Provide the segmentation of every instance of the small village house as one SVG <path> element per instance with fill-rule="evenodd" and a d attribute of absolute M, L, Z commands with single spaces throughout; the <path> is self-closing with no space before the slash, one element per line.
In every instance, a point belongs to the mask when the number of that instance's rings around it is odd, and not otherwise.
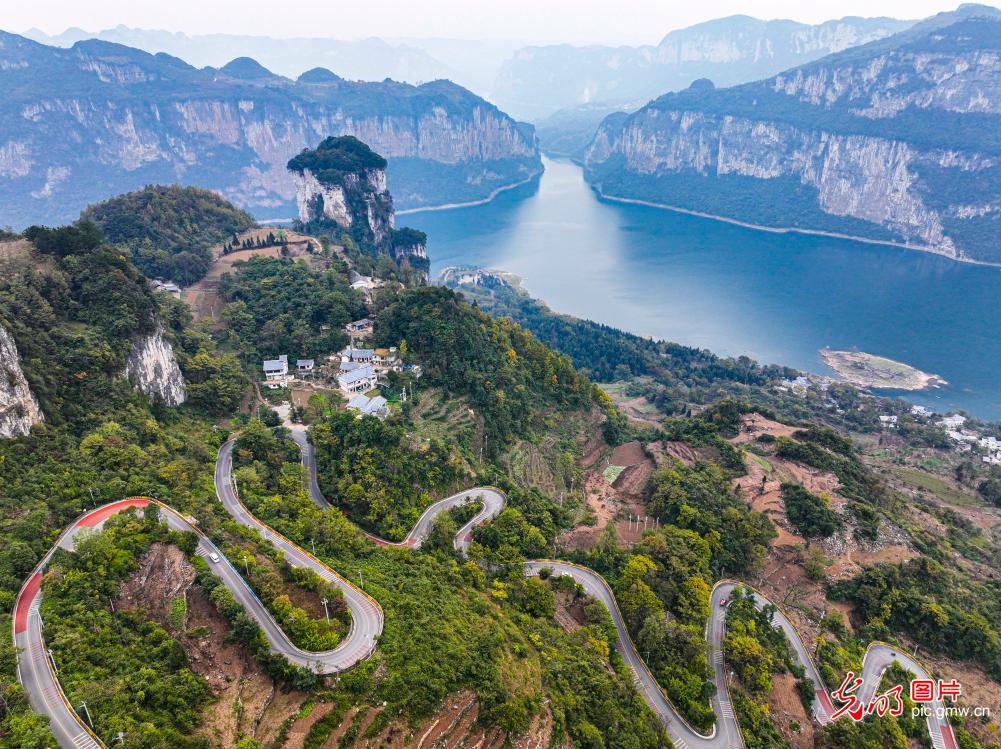
<path fill-rule="evenodd" d="M 266 360 L 263 363 L 263 369 L 267 386 L 271 388 L 286 387 L 288 383 L 288 358 L 285 354 L 276 359 Z"/>
<path fill-rule="evenodd" d="M 400 372 L 402 368 L 402 361 L 395 346 L 390 348 L 378 348 L 373 350 L 373 355 L 372 362 L 377 371 L 383 372 L 394 371 Z"/>
<path fill-rule="evenodd" d="M 363 393 L 373 389 L 377 386 L 377 376 L 374 368 L 370 365 L 359 367 L 338 376 L 338 383 L 341 389 L 348 393 Z"/>
<path fill-rule="evenodd" d="M 350 346 L 341 351 L 341 357 L 342 361 L 348 361 L 356 363 L 367 364 L 372 363 L 374 358 L 374 349 L 355 348 Z"/>
<path fill-rule="evenodd" d="M 362 319 L 350 322 L 345 327 L 346 332 L 350 335 L 355 336 L 370 335 L 373 331 L 373 321 L 368 318 L 362 318 Z"/>
<path fill-rule="evenodd" d="M 386 398 L 380 396 L 376 396 L 372 398 L 359 394 L 351 398 L 348 402 L 346 408 L 359 413 L 359 415 L 370 415 L 383 418 L 389 414 L 389 407 Z"/>

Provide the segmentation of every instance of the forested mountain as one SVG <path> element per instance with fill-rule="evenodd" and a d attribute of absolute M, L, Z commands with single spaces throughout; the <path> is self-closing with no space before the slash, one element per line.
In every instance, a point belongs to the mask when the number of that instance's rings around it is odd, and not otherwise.
<path fill-rule="evenodd" d="M 236 234 L 257 225 L 248 213 L 237 209 L 212 191 L 189 187 L 156 185 L 115 197 L 87 207 L 81 217 L 93 221 L 104 234 L 108 241 L 128 248 L 137 267 L 148 277 L 174 280 L 181 285 L 189 285 L 204 276 L 214 259 L 212 247 L 226 243 Z"/>
<path fill-rule="evenodd" d="M 168 531 L 156 517 L 123 516 L 53 557 L 42 583 L 46 638 L 71 703 L 86 701 L 106 744 L 121 730 L 129 747 L 259 748 L 305 734 L 304 746 L 382 744 L 439 727 L 457 744 L 490 735 L 495 742 L 657 749 L 667 740 L 621 655 L 608 609 L 565 576 L 525 574 L 525 560 L 560 555 L 603 574 L 630 636 L 675 709 L 700 731 L 712 731 L 713 666 L 704 641 L 713 585 L 721 576 L 785 590 L 826 681 L 836 684 L 874 638 L 925 648 L 946 673 L 978 674 L 993 689 L 1001 660 L 994 538 L 929 500 L 910 500 L 874 471 L 858 442 L 815 421 L 853 428 L 864 441 L 879 429 L 873 403 L 850 388 L 829 387 L 803 398 L 773 387 L 792 371 L 637 337 L 553 313 L 507 286 L 484 284 L 467 290 L 389 284 L 367 305 L 349 283 L 349 261 L 329 248 L 304 258 L 273 257 L 236 263 L 218 285 L 225 307 L 209 335 L 178 301 L 154 295 L 123 249 L 110 245 L 93 223 L 33 229 L 0 244 L 0 325 L 12 331 L 24 376 L 46 419 L 0 442 L 0 606 L 9 613 L 22 581 L 66 524 L 91 503 L 139 494 L 156 496 L 197 521 L 299 648 L 330 647 L 352 630 L 341 599 L 323 580 L 293 569 L 265 537 L 233 522 L 212 487 L 216 449 L 233 434 L 234 481 L 242 502 L 264 522 L 358 584 L 381 606 L 385 624 L 374 653 L 350 670 L 326 680 L 269 652 L 266 637 L 195 551 L 195 535 Z M 792 746 L 906 748 L 927 729 L 909 716 L 821 726 L 775 716 L 769 694 L 780 685 L 796 710 L 815 690 L 770 619 L 735 593 L 725 642 L 734 706 L 747 745 L 783 749 Z M 326 507 L 314 501 L 296 444 L 273 411 L 246 388 L 262 357 L 283 350 L 321 358 L 345 345 L 344 323 L 367 314 L 375 318 L 372 345 L 396 346 L 412 369 L 391 373 L 379 390 L 393 401 L 385 421 L 344 411 L 331 388 L 299 390 L 292 416 L 308 423 Z M 477 484 L 502 489 L 508 504 L 492 521 L 469 532 L 467 555 L 457 552 L 452 540 L 475 506 L 442 513 L 420 549 L 377 546 L 361 529 L 399 540 L 434 500 Z M 184 376 L 188 400 L 176 408 L 138 391 L 122 373 L 134 339 L 161 328 Z M 8 643 L 0 667 L 3 742 L 32 749 L 52 746 L 42 719 L 28 711 Z M 630 420 L 574 363 L 598 379 L 615 379 L 672 416 L 653 421 Z M 900 430 L 881 449 L 903 457 L 936 435 L 935 425 L 906 422 L 901 404 Z M 617 455 L 638 450 L 649 473 L 619 496 Z M 994 724 L 970 721 L 955 728 L 964 748 L 989 747 Z M 213 231 L 218 205 L 192 203 L 193 237 Z M 256 691 L 276 695 L 249 724 L 242 707 Z M 778 476 L 785 478 L 777 505 L 757 506 L 755 498 Z M 645 514 L 654 524 L 625 538 L 626 512 Z M 868 563 L 887 548 L 900 553 L 878 566 Z M 148 684 L 151 696 L 136 703 L 136 683 Z M 780 433 L 747 431 L 748 418 Z M 954 622 L 960 635 L 945 637 L 942 620 Z M 833 604 L 854 612 L 851 630 Z M 968 481 L 985 473 L 973 464 L 963 469 Z M 805 487 L 821 476 L 830 492 Z M 588 544 L 572 544 L 576 533 L 592 533 Z"/>
<path fill-rule="evenodd" d="M 631 115 L 612 115 L 603 122 L 586 154 L 587 179 L 606 196 L 650 201 L 767 226 L 827 231 L 898 243 L 960 259 L 1001 263 L 995 237 L 1001 211 L 995 198 L 1001 191 L 997 161 L 1001 120 L 1001 14 L 984 6 L 962 6 L 958 11 L 939 15 L 889 38 L 838 53 L 760 82 L 718 89 L 709 81 L 698 81 L 683 92 L 666 94 Z"/>
<path fill-rule="evenodd" d="M 711 78 L 720 85 L 731 85 L 755 80 L 847 48 L 888 36 L 908 27 L 913 22 L 884 18 L 847 17 L 814 25 L 785 20 L 766 21 L 737 14 L 669 32 L 657 45 L 630 47 L 551 45 L 520 48 L 501 68 L 492 95 L 507 111 L 535 122 L 558 111 L 592 104 L 634 109 L 666 91 L 683 89 L 698 78 Z"/>
<path fill-rule="evenodd" d="M 356 134 L 389 160 L 389 182 L 400 208 L 480 199 L 497 187 L 524 179 L 541 168 L 532 130 L 465 89 L 444 80 L 414 86 L 392 82 L 364 83 L 347 81 L 323 67 L 310 70 L 294 81 L 275 75 L 250 58 L 239 58 L 220 68 L 197 69 L 177 58 L 94 40 L 78 42 L 70 50 L 45 46 L 16 35 L 1 33 L 0 40 L 0 84 L 6 94 L 0 108 L 0 178 L 0 223 L 21 227 L 34 222 L 54 223 L 72 219 L 89 203 L 152 183 L 182 183 L 214 190 L 259 217 L 294 216 L 294 189 L 285 165 L 293 155 L 331 135 Z"/>

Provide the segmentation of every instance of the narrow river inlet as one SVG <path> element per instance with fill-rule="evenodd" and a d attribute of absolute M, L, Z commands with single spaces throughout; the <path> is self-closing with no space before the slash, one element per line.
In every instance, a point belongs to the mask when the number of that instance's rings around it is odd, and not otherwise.
<path fill-rule="evenodd" d="M 433 276 L 446 266 L 465 265 L 503 269 L 522 276 L 526 289 L 558 311 L 598 321 L 633 332 L 709 349 L 721 355 L 748 355 L 763 363 L 778 363 L 831 375 L 817 351 L 824 347 L 861 350 L 899 360 L 948 380 L 948 387 L 905 394 L 910 400 L 941 412 L 961 408 L 981 418 L 1001 418 L 1001 269 L 960 263 L 923 252 L 826 237 L 771 233 L 656 208 L 602 201 L 589 189 L 578 166 L 566 160 L 545 159 L 546 173 L 536 182 L 501 194 L 489 204 L 445 211 L 430 211 L 400 216 L 399 223 L 427 231 Z"/>

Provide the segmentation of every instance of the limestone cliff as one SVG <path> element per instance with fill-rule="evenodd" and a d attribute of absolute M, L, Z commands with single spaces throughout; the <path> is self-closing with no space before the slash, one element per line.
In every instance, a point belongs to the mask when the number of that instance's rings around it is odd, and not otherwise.
<path fill-rule="evenodd" d="M 360 243 L 370 243 L 377 248 L 384 248 L 391 239 L 394 224 L 393 201 L 387 186 L 386 171 L 387 161 L 354 136 L 327 137 L 314 149 L 306 149 L 287 163 L 296 187 L 296 196 L 299 220 L 305 223 L 320 220 L 329 220 L 346 230 Z"/>
<path fill-rule="evenodd" d="M 4 327 L 0 326 L 0 437 L 6 438 L 29 435 L 32 426 L 44 421 L 44 416 L 30 388 L 22 370 L 19 355 L 14 339 Z"/>
<path fill-rule="evenodd" d="M 184 381 L 171 344 L 166 338 L 162 327 L 158 327 L 151 333 L 140 337 L 134 340 L 126 365 L 125 373 L 134 386 L 152 399 L 168 406 L 178 406 L 186 400 L 187 395 Z"/>
<path fill-rule="evenodd" d="M 74 219 L 87 204 L 152 183 L 181 183 L 213 189 L 259 217 L 291 216 L 295 205 L 295 184 L 285 165 L 291 157 L 327 136 L 353 134 L 389 158 L 388 177 L 399 205 L 411 207 L 479 199 L 498 187 L 521 180 L 542 169 L 533 131 L 467 90 L 445 80 L 414 86 L 386 80 L 378 83 L 347 81 L 322 68 L 307 72 L 294 81 L 274 75 L 245 57 L 219 69 L 195 69 L 179 59 L 94 40 L 81 42 L 68 49 L 48 47 L 16 35 L 0 33 L 0 88 L 6 93 L 0 104 L 0 224 L 56 223 Z"/>
<path fill-rule="evenodd" d="M 989 10 L 981 17 L 946 16 L 891 37 L 752 84 L 721 90 L 702 80 L 686 91 L 661 97 L 632 115 L 614 115 L 604 120 L 586 155 L 587 178 L 606 195 L 650 201 L 765 225 L 835 232 L 909 245 L 959 259 L 1001 263 L 1001 251 L 994 240 L 1001 221 L 1001 22 Z"/>
<path fill-rule="evenodd" d="M 425 233 L 407 228 L 396 230 L 393 199 L 387 187 L 385 159 L 353 136 L 327 137 L 314 149 L 306 149 L 289 161 L 288 166 L 295 182 L 299 220 L 320 230 L 329 221 L 351 236 L 362 251 L 372 254 L 388 254 L 400 263 L 405 257 L 412 268 L 426 271 L 428 266 Z"/>

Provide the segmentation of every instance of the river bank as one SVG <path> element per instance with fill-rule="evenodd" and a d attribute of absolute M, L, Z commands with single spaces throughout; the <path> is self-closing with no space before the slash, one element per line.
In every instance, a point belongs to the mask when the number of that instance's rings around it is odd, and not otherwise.
<path fill-rule="evenodd" d="M 825 237 L 873 245 L 879 245 L 924 252 L 958 262 L 973 265 L 1001 268 L 1001 263 L 993 263 L 950 254 L 932 247 L 890 240 L 883 240 L 854 235 L 822 230 L 794 227 L 775 227 L 752 223 L 729 217 L 680 207 L 664 203 L 611 195 L 604 192 L 599 184 L 592 184 L 591 189 L 603 200 L 619 203 L 636 205 L 659 209 L 716 221 L 754 230 L 776 234 L 797 234 L 807 236 Z"/>
<path fill-rule="evenodd" d="M 442 204 L 435 206 L 424 206 L 394 211 L 396 216 L 428 212 L 434 212 L 485 205 L 494 201 L 499 195 L 530 183 L 541 176 L 544 172 L 544 168 L 533 173 L 522 180 L 495 188 L 484 198 L 471 201 Z"/>

